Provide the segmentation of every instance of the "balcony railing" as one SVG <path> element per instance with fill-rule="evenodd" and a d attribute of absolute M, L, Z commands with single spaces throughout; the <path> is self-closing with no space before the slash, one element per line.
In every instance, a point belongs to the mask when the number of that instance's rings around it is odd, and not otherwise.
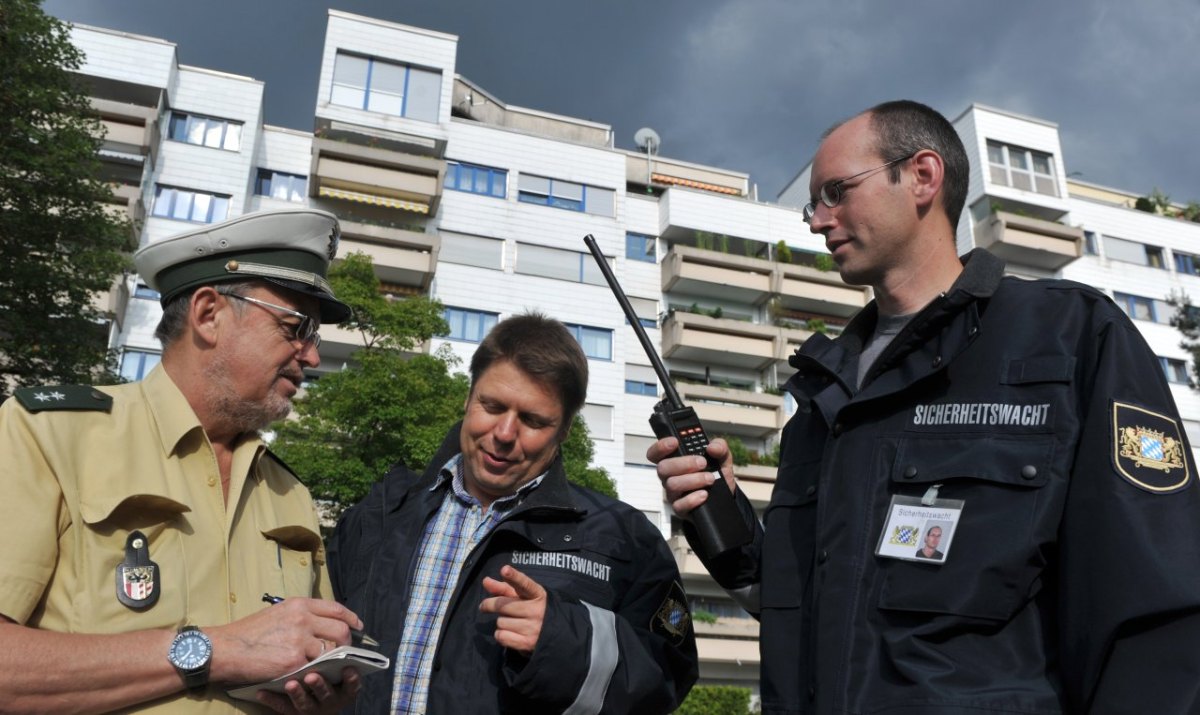
<path fill-rule="evenodd" d="M 361 251 L 371 256 L 375 266 L 376 274 L 382 282 L 417 288 L 423 292 L 428 290 L 434 274 L 440 242 L 438 235 L 391 227 L 343 220 L 341 224 L 342 230 L 342 244 L 339 252 L 344 255 L 354 251 Z"/>
<path fill-rule="evenodd" d="M 784 426 L 783 399 L 781 395 L 754 392 L 749 390 L 697 384 L 680 383 L 676 386 L 683 401 L 693 407 L 708 431 L 761 440 L 776 433 Z"/>

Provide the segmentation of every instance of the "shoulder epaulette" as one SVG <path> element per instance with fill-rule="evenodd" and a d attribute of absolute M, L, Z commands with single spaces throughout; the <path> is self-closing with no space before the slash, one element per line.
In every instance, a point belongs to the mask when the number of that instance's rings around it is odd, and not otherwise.
<path fill-rule="evenodd" d="M 56 385 L 20 388 L 14 391 L 13 395 L 26 410 L 32 413 L 44 411 L 99 411 L 110 412 L 113 400 L 111 396 L 91 386 L 83 385 Z"/>

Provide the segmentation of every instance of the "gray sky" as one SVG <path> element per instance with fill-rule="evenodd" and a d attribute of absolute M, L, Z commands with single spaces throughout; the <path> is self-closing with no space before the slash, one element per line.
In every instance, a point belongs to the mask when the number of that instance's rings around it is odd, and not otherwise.
<path fill-rule="evenodd" d="M 829 125 L 880 101 L 905 97 L 925 102 L 953 119 L 973 101 L 1058 123 L 1067 169 L 1087 181 L 1144 194 L 1158 186 L 1176 202 L 1200 201 L 1197 140 L 1200 123 L 1200 6 L 1199 0 L 1008 0 L 999 3 L 982 0 L 607 0 L 340 0 L 335 9 L 458 35 L 457 72 L 507 103 L 613 125 L 618 147 L 633 149 L 636 129 L 649 125 L 661 135 L 663 156 L 750 173 L 762 199 L 771 200 L 813 155 L 821 132 Z M 266 122 L 311 131 L 327 6 L 314 0 L 44 0 L 45 11 L 66 20 L 158 37 L 176 43 L 181 63 L 247 75 L 266 82 Z"/>

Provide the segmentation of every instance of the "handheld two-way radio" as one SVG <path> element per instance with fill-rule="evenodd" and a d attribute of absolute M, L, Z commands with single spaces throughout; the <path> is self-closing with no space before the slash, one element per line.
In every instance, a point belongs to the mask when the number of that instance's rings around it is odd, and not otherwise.
<path fill-rule="evenodd" d="M 716 555 L 749 543 L 752 536 L 720 471 L 720 466 L 706 451 L 709 440 L 694 410 L 683 403 L 672 383 L 666 369 L 593 237 L 589 234 L 584 239 L 642 346 L 663 388 L 664 398 L 655 405 L 649 421 L 656 436 L 661 439 L 670 436 L 678 439 L 680 455 L 700 455 L 707 460 L 706 469 L 717 477 L 707 489 L 708 497 L 701 506 L 691 511 L 690 517 L 706 555 Z"/>

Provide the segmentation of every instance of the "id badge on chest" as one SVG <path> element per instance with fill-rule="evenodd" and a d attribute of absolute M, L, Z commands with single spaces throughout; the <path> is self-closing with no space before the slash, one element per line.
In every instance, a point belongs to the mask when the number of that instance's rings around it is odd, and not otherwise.
<path fill-rule="evenodd" d="M 893 495 L 876 551 L 876 556 L 940 565 L 948 558 L 951 546 L 964 506 L 963 500 L 937 498 L 937 490 L 942 485 L 933 485 L 922 498 Z"/>

